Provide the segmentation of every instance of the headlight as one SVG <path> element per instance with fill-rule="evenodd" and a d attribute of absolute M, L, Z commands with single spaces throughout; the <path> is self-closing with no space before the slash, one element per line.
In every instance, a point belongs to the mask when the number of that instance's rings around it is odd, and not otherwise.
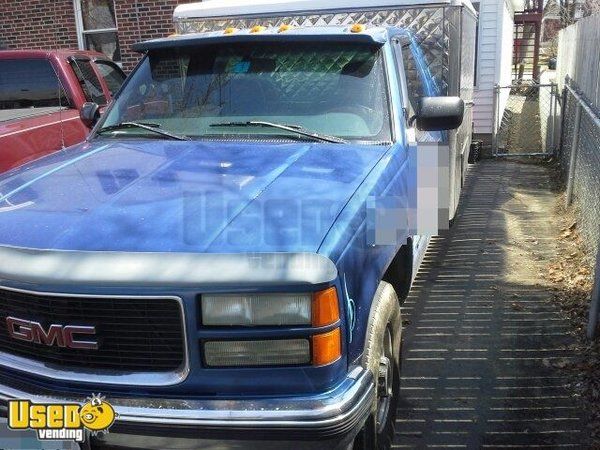
<path fill-rule="evenodd" d="M 303 325 L 308 327 L 301 333 L 307 336 L 284 339 L 278 338 L 268 339 L 258 330 L 254 330 L 243 340 L 219 340 L 207 339 L 203 344 L 203 357 L 206 365 L 213 367 L 274 366 L 313 364 L 319 366 L 330 364 L 340 359 L 342 355 L 342 334 L 339 326 L 340 314 L 340 307 L 335 286 L 313 293 L 251 293 L 229 294 L 203 294 L 200 299 L 201 319 L 203 326 L 281 326 Z M 331 326 L 336 328 L 322 329 Z"/>
<path fill-rule="evenodd" d="M 299 294 L 280 293 L 282 294 L 237 294 L 215 295 L 211 294 L 203 295 L 201 300 L 202 320 L 203 325 L 212 326 L 268 326 L 311 325 L 312 297 L 311 293 Z"/>
<path fill-rule="evenodd" d="M 265 366 L 292 365 L 308 364 L 311 360 L 310 345 L 308 339 L 283 339 L 281 340 L 226 341 L 209 341 L 204 344 L 204 358 L 208 366 L 215 367 Z"/>

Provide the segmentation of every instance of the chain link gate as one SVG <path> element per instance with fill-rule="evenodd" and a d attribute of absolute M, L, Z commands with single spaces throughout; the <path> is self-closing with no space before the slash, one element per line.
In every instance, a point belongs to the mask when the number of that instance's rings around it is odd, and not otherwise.
<path fill-rule="evenodd" d="M 550 156 L 554 154 L 559 142 L 559 92 L 556 84 L 539 84 L 533 81 L 506 86 L 494 86 L 492 152 L 494 156 Z"/>

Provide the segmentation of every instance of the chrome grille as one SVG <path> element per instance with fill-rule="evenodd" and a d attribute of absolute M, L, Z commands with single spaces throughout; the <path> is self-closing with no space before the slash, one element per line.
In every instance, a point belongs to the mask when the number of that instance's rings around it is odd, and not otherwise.
<path fill-rule="evenodd" d="M 0 351 L 44 363 L 59 370 L 83 368 L 127 372 L 171 372 L 179 369 L 185 364 L 185 340 L 181 307 L 177 299 L 167 298 L 94 297 L 59 296 L 18 292 L 0 289 Z M 41 323 L 45 328 L 52 324 L 96 326 L 97 350 L 64 348 L 18 340 L 9 336 L 6 321 L 8 316 Z"/>

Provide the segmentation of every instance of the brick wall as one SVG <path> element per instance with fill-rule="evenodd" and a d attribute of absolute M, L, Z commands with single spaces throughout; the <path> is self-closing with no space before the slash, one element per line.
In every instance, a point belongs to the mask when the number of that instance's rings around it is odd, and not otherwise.
<path fill-rule="evenodd" d="M 37 48 L 77 48 L 78 44 L 73 0 L 0 0 L 0 47 L 12 49 Z M 115 0 L 115 12 L 123 66 L 125 71 L 130 71 L 139 59 L 139 55 L 131 50 L 131 45 L 141 40 L 167 36 L 174 32 L 172 17 L 174 8 L 181 3 L 190 3 L 190 0 Z"/>
<path fill-rule="evenodd" d="M 139 41 L 168 36 L 174 32 L 172 17 L 174 8 L 181 3 L 190 3 L 189 1 L 177 0 L 115 0 L 115 9 L 123 66 L 124 70 L 128 71 L 132 69 L 139 59 L 139 55 L 131 50 L 131 45 Z"/>
<path fill-rule="evenodd" d="M 74 13 L 73 12 L 73 0 L 21 0 L 17 1 L 9 0 L 0 0 L 0 42 L 6 49 L 43 48 L 77 48 L 77 38 Z"/>

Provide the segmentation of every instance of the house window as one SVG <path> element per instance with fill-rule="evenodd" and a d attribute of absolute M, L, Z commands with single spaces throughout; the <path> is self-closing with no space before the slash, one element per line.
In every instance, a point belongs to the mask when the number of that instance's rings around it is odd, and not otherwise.
<path fill-rule="evenodd" d="M 74 0 L 75 17 L 78 33 L 78 38 L 79 48 L 83 50 L 92 50 L 100 52 L 104 54 L 109 58 L 116 62 L 121 62 L 121 57 L 117 32 L 117 27 L 114 6 L 114 0 Z"/>

